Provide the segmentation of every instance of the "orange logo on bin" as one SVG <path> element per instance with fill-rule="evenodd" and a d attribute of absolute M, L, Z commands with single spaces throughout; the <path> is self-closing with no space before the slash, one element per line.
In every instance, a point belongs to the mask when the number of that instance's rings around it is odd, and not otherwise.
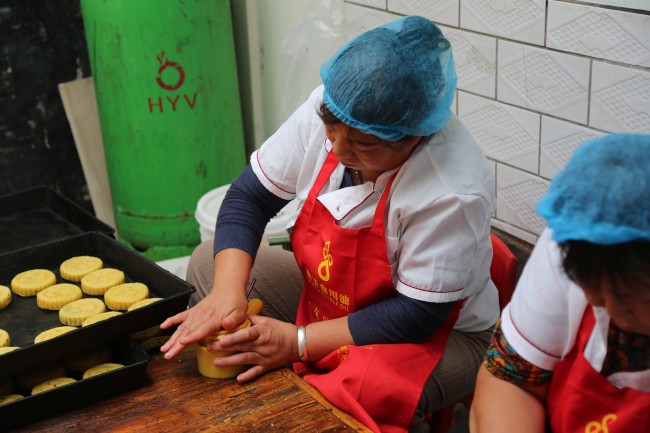
<path fill-rule="evenodd" d="M 319 264 L 318 269 L 318 273 L 323 281 L 329 281 L 330 275 L 329 269 L 333 264 L 333 259 L 329 252 L 330 248 L 330 241 L 326 241 L 323 250 L 323 261 Z"/>

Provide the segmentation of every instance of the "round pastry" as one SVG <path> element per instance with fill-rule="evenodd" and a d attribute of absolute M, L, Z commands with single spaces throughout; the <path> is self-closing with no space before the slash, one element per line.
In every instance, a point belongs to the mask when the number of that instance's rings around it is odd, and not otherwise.
<path fill-rule="evenodd" d="M 38 334 L 35 338 L 34 343 L 38 343 L 57 337 L 66 333 L 78 329 L 73 326 L 61 326 L 46 330 Z"/>
<path fill-rule="evenodd" d="M 40 291 L 52 285 L 56 284 L 56 276 L 52 271 L 45 269 L 33 269 L 18 274 L 11 280 L 11 287 L 14 293 L 23 297 L 35 296 Z"/>
<path fill-rule="evenodd" d="M 0 347 L 6 347 L 10 345 L 11 341 L 10 337 L 7 331 L 0 329 Z"/>
<path fill-rule="evenodd" d="M 32 389 L 31 394 L 34 395 L 43 392 L 72 383 L 76 382 L 75 378 L 65 377 L 59 377 L 44 382 L 37 385 Z"/>
<path fill-rule="evenodd" d="M 6 346 L 4 347 L 0 347 L 0 355 L 2 355 L 11 352 L 11 351 L 19 349 L 19 347 L 15 346 Z"/>
<path fill-rule="evenodd" d="M 103 268 L 90 273 L 81 279 L 81 288 L 83 292 L 89 295 L 98 296 L 104 295 L 106 291 L 112 287 L 125 283 L 125 275 L 121 270 L 110 268 Z"/>
<path fill-rule="evenodd" d="M 10 304 L 12 299 L 12 295 L 11 291 L 8 287 L 1 285 L 0 286 L 0 310 L 5 308 Z"/>
<path fill-rule="evenodd" d="M 83 298 L 70 303 L 66 305 L 59 310 L 59 319 L 62 324 L 72 326 L 81 326 L 84 321 L 88 318 L 106 311 L 106 305 L 100 299 L 94 298 Z"/>
<path fill-rule="evenodd" d="M 60 266 L 60 273 L 62 278 L 71 281 L 78 282 L 86 275 L 103 267 L 103 263 L 100 258 L 92 256 L 78 256 L 65 260 Z"/>
<path fill-rule="evenodd" d="M 3 405 L 23 398 L 25 397 L 19 394 L 7 394 L 5 395 L 0 396 L 0 405 Z"/>
<path fill-rule="evenodd" d="M 128 311 L 131 311 L 138 308 L 143 307 L 150 304 L 158 301 L 162 299 L 163 298 L 159 298 L 155 297 L 157 298 L 149 298 L 138 301 L 134 303 L 128 307 Z"/>
<path fill-rule="evenodd" d="M 144 283 L 125 283 L 111 288 L 104 294 L 104 302 L 111 310 L 126 310 L 133 304 L 144 299 L 148 298 L 149 294 L 148 288 Z"/>
<path fill-rule="evenodd" d="M 117 311 L 107 311 L 90 317 L 83 321 L 82 326 L 81 324 L 82 327 L 90 325 L 107 319 L 118 315 L 122 314 L 121 312 Z"/>
<path fill-rule="evenodd" d="M 38 307 L 47 310 L 59 310 L 66 305 L 74 301 L 81 299 L 83 295 L 80 288 L 73 284 L 65 283 L 56 284 L 46 288 L 37 293 L 36 298 Z"/>
<path fill-rule="evenodd" d="M 120 368 L 124 367 L 124 364 L 114 363 L 103 363 L 90 368 L 83 373 L 83 380 L 93 376 L 101 374 Z"/>

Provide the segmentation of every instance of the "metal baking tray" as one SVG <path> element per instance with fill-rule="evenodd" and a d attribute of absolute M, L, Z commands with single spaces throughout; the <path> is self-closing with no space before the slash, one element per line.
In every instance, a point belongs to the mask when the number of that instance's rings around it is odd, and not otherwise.
<path fill-rule="evenodd" d="M 11 194 L 0 196 L 0 253 L 7 252 L 34 245 L 67 237 L 85 232 L 97 231 L 105 234 L 110 237 L 114 237 L 114 229 L 66 198 L 49 188 L 42 186 Z"/>
<path fill-rule="evenodd" d="M 34 345 L 34 337 L 44 330 L 62 325 L 57 311 L 42 310 L 37 306 L 35 297 L 21 297 L 14 294 L 9 306 L 0 311 L 0 328 L 10 333 L 11 345 L 21 347 L 0 357 L 0 376 L 8 376 L 44 365 L 71 353 L 92 347 L 162 323 L 166 318 L 186 309 L 190 296 L 195 290 L 193 286 L 134 251 L 127 248 L 114 239 L 97 232 L 91 232 L 18 250 L 0 255 L 0 285 L 10 286 L 11 279 L 20 272 L 37 268 L 49 269 L 57 275 L 57 283 L 66 282 L 60 277 L 59 266 L 63 261 L 73 256 L 86 255 L 96 256 L 104 260 L 104 266 L 123 270 L 127 282 L 141 282 L 148 286 L 151 297 L 164 298 L 159 301 L 148 305 L 67 333 Z"/>
<path fill-rule="evenodd" d="M 85 379 L 82 379 L 80 374 L 67 372 L 68 376 L 75 378 L 76 382 L 34 395 L 30 395 L 23 390 L 16 390 L 26 397 L 0 406 L 0 431 L 5 431 L 55 415 L 71 409 L 102 400 L 138 387 L 143 385 L 146 380 L 146 366 L 150 359 L 148 354 L 134 341 L 130 339 L 120 339 L 110 344 L 112 355 L 110 362 L 122 363 L 124 367 Z"/>

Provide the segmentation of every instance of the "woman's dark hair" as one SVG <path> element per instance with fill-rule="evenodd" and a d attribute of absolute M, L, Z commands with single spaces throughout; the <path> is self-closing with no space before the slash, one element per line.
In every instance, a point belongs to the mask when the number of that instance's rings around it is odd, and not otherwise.
<path fill-rule="evenodd" d="M 335 125 L 343 122 L 335 116 L 328 108 L 324 102 L 322 102 L 317 112 L 318 115 L 325 125 Z M 385 141 L 386 145 L 390 148 L 396 150 L 400 148 L 403 141 L 409 140 L 413 136 L 407 135 L 401 139 L 397 141 Z"/>
<path fill-rule="evenodd" d="M 602 279 L 607 279 L 612 287 L 618 288 L 616 292 L 620 292 L 620 287 L 632 288 L 637 287 L 644 287 L 650 290 L 650 242 L 632 242 L 613 245 L 594 244 L 586 241 L 568 241 L 560 245 L 563 255 L 563 268 L 571 280 L 580 285 L 596 288 L 600 287 Z"/>

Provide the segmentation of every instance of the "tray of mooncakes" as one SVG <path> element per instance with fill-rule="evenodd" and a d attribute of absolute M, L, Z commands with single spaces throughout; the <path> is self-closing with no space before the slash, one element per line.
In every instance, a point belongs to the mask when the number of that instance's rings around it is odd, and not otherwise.
<path fill-rule="evenodd" d="M 149 355 L 138 342 L 129 338 L 122 338 L 107 344 L 101 344 L 95 347 L 78 352 L 68 354 L 64 357 L 36 369 L 17 375 L 9 380 L 0 380 L 0 431 L 5 431 L 79 407 L 105 399 L 144 385 L 146 381 L 146 367 L 149 360 Z"/>
<path fill-rule="evenodd" d="M 110 237 L 114 237 L 114 229 L 97 218 L 73 202 L 45 186 L 41 186 L 18 192 L 0 196 L 0 253 L 4 253 L 33 245 L 64 238 L 81 233 L 97 231 L 105 234 Z"/>
<path fill-rule="evenodd" d="M 165 319 L 186 309 L 190 296 L 195 290 L 193 286 L 107 235 L 97 232 L 89 232 L 0 254 L 0 287 L 0 316 L 0 380 L 34 370 L 62 358 L 123 337 L 131 337 L 145 345 L 149 341 L 164 338 L 159 326 Z"/>

